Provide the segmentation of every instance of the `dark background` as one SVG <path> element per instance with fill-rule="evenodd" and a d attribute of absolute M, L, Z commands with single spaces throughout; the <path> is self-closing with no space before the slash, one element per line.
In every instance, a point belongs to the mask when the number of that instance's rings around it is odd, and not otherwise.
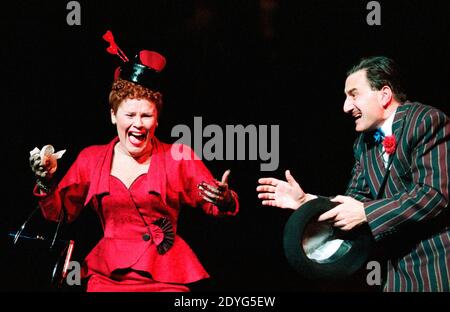
<path fill-rule="evenodd" d="M 178 230 L 197 254 L 213 279 L 197 285 L 201 290 L 273 291 L 344 290 L 377 291 L 365 284 L 365 272 L 360 272 L 348 280 L 325 284 L 306 281 L 290 268 L 284 257 L 282 246 L 283 227 L 291 212 L 261 206 L 256 193 L 257 179 L 264 176 L 284 177 L 284 170 L 289 168 L 306 192 L 330 196 L 344 193 L 352 165 L 352 143 L 356 136 L 353 121 L 342 112 L 345 71 L 364 56 L 384 55 L 394 58 L 403 70 L 410 99 L 434 106 L 449 114 L 449 8 L 445 1 L 381 1 L 381 26 L 367 26 L 367 1 L 174 1 L 81 1 L 81 26 L 67 26 L 67 1 L 15 1 L 1 11 L 1 82 L 3 191 L 0 224 L 3 238 L 7 231 L 16 229 L 37 204 L 31 193 L 35 182 L 28 164 L 29 150 L 48 144 L 68 151 L 58 165 L 64 173 L 82 148 L 94 144 L 105 144 L 115 136 L 115 130 L 110 123 L 107 97 L 115 69 L 122 61 L 104 51 L 107 45 L 101 38 L 108 28 L 112 31 L 119 46 L 130 58 L 141 49 L 156 50 L 166 56 L 168 62 L 165 71 L 164 106 L 156 136 L 171 143 L 170 131 L 176 124 L 186 124 L 193 128 L 194 116 L 203 117 L 203 125 L 280 125 L 280 165 L 275 172 L 260 172 L 260 161 L 214 161 L 205 163 L 218 179 L 228 167 L 232 170 L 230 185 L 240 195 L 241 213 L 234 219 L 214 219 L 194 209 L 183 209 Z M 85 211 L 78 221 L 66 228 L 66 235 L 76 239 L 80 256 L 91 248 L 99 237 L 99 228 L 92 213 Z M 5 290 L 44 289 L 27 281 L 27 267 L 5 265 L 13 259 L 3 253 L 2 286 Z M 51 229 L 52 225 L 42 222 L 43 229 Z"/>

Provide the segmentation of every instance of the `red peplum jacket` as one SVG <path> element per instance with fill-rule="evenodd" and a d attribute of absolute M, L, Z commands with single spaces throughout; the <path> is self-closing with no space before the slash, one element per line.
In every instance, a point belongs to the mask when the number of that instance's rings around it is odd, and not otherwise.
<path fill-rule="evenodd" d="M 54 221 L 58 220 L 62 206 L 65 206 L 67 222 L 71 222 L 77 217 L 84 206 L 91 205 L 99 216 L 104 232 L 104 236 L 88 255 L 83 264 L 82 277 L 87 278 L 93 274 L 97 274 L 109 277 L 114 270 L 130 268 L 150 273 L 153 279 L 160 282 L 185 284 L 194 282 L 209 276 L 188 244 L 176 234 L 180 205 L 188 205 L 194 207 L 200 207 L 208 214 L 215 216 L 236 215 L 239 209 L 237 193 L 231 191 L 236 205 L 234 211 L 221 211 L 214 205 L 202 199 L 199 194 L 197 186 L 202 181 L 212 183 L 214 178 L 202 161 L 197 158 L 192 150 L 186 145 L 162 143 L 155 138 L 151 162 L 148 173 L 138 177 L 128 189 L 119 179 L 110 174 L 114 146 L 118 141 L 117 137 L 108 144 L 92 146 L 85 148 L 56 187 L 48 194 L 39 194 L 36 187 L 34 193 L 39 199 L 39 204 L 45 218 Z M 175 160 L 170 151 L 174 148 L 182 152 L 183 159 Z"/>

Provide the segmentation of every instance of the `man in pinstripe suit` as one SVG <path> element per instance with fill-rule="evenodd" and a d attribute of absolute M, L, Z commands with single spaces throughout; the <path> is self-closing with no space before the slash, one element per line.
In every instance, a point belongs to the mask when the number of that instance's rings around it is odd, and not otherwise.
<path fill-rule="evenodd" d="M 450 291 L 450 239 L 449 188 L 450 120 L 444 113 L 433 107 L 407 101 L 401 85 L 397 68 L 393 60 L 382 56 L 363 59 L 349 71 L 345 86 L 346 99 L 343 110 L 355 119 L 355 130 L 360 133 L 354 144 L 355 165 L 345 195 L 339 195 L 331 200 L 341 203 L 319 217 L 319 221 L 328 221 L 343 230 L 350 230 L 364 223 L 368 223 L 375 240 L 386 258 L 387 265 L 383 291 Z M 287 169 L 286 181 L 270 178 L 261 178 L 257 189 L 263 205 L 295 209 L 317 196 L 305 193 Z M 390 138 L 391 146 L 378 142 L 384 138 Z M 376 131 L 378 138 L 374 139 Z"/>

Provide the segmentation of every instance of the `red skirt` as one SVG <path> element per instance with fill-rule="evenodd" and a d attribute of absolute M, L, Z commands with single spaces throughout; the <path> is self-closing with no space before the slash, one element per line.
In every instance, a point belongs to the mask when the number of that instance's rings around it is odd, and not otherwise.
<path fill-rule="evenodd" d="M 87 283 L 87 292 L 187 292 L 191 290 L 188 287 L 182 284 L 164 283 L 156 281 L 145 275 L 146 272 L 141 273 L 132 269 L 121 272 L 114 272 L 110 278 L 102 275 L 94 274 L 91 275 Z"/>

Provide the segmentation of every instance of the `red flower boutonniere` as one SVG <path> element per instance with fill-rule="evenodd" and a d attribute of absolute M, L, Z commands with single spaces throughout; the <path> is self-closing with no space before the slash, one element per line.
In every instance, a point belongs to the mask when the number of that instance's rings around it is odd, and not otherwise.
<path fill-rule="evenodd" d="M 382 143 L 386 153 L 389 155 L 393 154 L 395 152 L 396 146 L 396 139 L 394 135 L 390 135 L 385 137 Z"/>

